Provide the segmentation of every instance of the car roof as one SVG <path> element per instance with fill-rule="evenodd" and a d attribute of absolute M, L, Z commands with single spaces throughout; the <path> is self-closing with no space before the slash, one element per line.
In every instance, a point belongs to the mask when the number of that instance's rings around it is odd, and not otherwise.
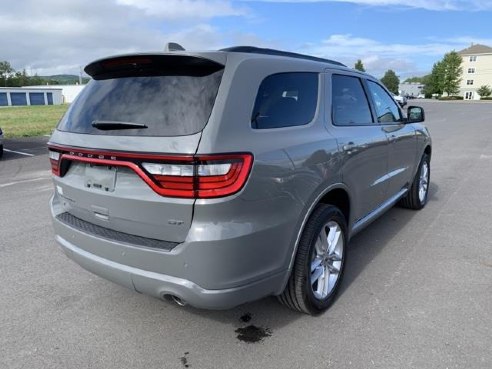
<path fill-rule="evenodd" d="M 364 72 L 359 71 L 349 67 L 340 62 L 334 60 L 303 54 L 280 50 L 267 48 L 262 48 L 251 46 L 236 46 L 215 50 L 186 50 L 178 44 L 172 43 L 173 47 L 166 46 L 166 51 L 162 51 L 143 53 L 136 53 L 111 56 L 94 61 L 92 64 L 106 60 L 116 58 L 136 56 L 155 55 L 165 56 L 166 55 L 175 55 L 205 58 L 216 62 L 225 65 L 227 60 L 228 55 L 233 54 L 240 59 L 256 59 L 260 58 L 265 59 L 282 59 L 297 62 L 301 65 L 307 63 L 314 65 L 321 71 L 328 69 L 332 69 L 354 73 L 370 79 L 374 79 L 374 77 Z"/>
<path fill-rule="evenodd" d="M 229 52 L 244 53 L 267 55 L 288 57 L 291 58 L 308 60 L 337 65 L 338 66 L 346 67 L 347 66 L 337 61 L 332 60 L 308 55 L 274 49 L 267 48 L 263 48 L 248 46 L 237 46 L 221 49 L 219 51 Z"/>

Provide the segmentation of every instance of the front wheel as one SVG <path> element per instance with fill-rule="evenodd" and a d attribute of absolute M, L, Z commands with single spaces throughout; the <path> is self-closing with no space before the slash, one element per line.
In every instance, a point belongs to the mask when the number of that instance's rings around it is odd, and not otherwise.
<path fill-rule="evenodd" d="M 411 187 L 406 196 L 400 201 L 400 205 L 406 208 L 417 210 L 421 209 L 426 205 L 428 198 L 428 194 L 430 179 L 430 158 L 428 154 L 424 154 L 419 165 L 419 167 L 414 179 Z"/>
<path fill-rule="evenodd" d="M 315 209 L 307 223 L 301 237 L 299 244 L 294 266 L 286 288 L 279 297 L 281 303 L 294 310 L 309 314 L 318 314 L 327 309 L 333 302 L 342 279 L 346 258 L 347 228 L 345 218 L 339 209 L 331 205 L 320 204 Z"/>

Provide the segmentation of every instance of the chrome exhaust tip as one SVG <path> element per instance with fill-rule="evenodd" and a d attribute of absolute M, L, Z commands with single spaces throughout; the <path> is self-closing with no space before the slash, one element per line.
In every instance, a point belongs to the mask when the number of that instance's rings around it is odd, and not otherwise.
<path fill-rule="evenodd" d="M 185 301 L 178 297 L 174 295 L 172 295 L 170 296 L 172 301 L 174 302 L 179 306 L 183 307 L 187 305 L 186 301 Z"/>

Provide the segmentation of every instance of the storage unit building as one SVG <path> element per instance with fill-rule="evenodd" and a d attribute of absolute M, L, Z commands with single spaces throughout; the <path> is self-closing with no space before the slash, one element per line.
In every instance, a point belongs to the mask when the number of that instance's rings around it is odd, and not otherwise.
<path fill-rule="evenodd" d="M 0 106 L 17 106 L 40 105 L 58 105 L 63 102 L 62 95 L 62 90 L 58 88 L 47 88 L 39 89 L 41 88 L 18 87 L 0 87 Z"/>

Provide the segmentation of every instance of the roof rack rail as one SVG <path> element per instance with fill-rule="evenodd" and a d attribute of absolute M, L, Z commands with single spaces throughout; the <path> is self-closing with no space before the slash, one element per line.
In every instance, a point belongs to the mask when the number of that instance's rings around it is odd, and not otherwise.
<path fill-rule="evenodd" d="M 252 46 L 234 46 L 236 47 L 223 48 L 218 51 L 232 52 L 251 53 L 279 56 L 284 56 L 294 58 L 309 60 L 319 62 L 327 63 L 345 67 L 347 66 L 339 62 L 328 59 L 321 58 L 308 55 L 291 52 L 283 51 L 274 49 L 254 47 Z"/>

